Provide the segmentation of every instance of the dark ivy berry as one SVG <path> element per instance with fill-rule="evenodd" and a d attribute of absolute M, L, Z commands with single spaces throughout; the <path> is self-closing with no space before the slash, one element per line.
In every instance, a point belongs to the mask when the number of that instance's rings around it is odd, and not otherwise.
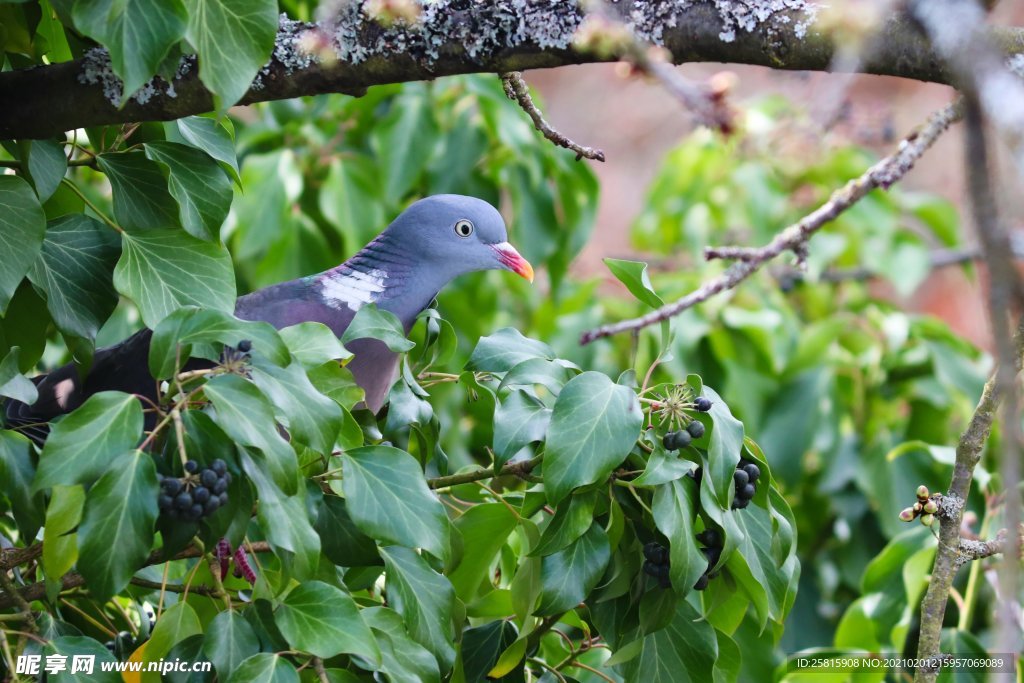
<path fill-rule="evenodd" d="M 193 460 L 188 460 L 184 465 L 184 469 L 187 473 L 192 474 L 197 471 L 199 466 L 197 462 Z"/>
<path fill-rule="evenodd" d="M 219 478 L 217 473 L 212 469 L 204 469 L 200 475 L 200 480 L 203 486 L 211 489 L 216 483 Z"/>
<path fill-rule="evenodd" d="M 226 464 L 224 460 L 217 458 L 219 459 L 215 459 L 211 465 L 212 470 L 218 475 L 223 475 L 227 472 L 227 468 Z"/>
<path fill-rule="evenodd" d="M 751 483 L 756 483 L 760 475 L 760 470 L 758 466 L 754 463 L 748 463 L 743 466 L 743 469 L 747 474 Z"/>
<path fill-rule="evenodd" d="M 161 482 L 161 486 L 166 494 L 170 496 L 176 496 L 181 491 L 182 485 L 181 481 L 175 478 L 166 478 Z"/>
<path fill-rule="evenodd" d="M 749 481 L 749 475 L 745 471 L 741 469 L 737 469 L 734 473 L 734 479 L 735 485 L 738 489 L 742 487 L 747 485 Z"/>
<path fill-rule="evenodd" d="M 750 503 L 750 499 L 744 499 L 736 497 L 732 504 L 732 509 L 743 509 L 747 507 Z"/>
<path fill-rule="evenodd" d="M 692 479 L 694 479 L 699 488 L 702 478 L 702 467 L 698 466 L 686 473 L 685 477 L 686 476 Z"/>
<path fill-rule="evenodd" d="M 228 500 L 228 496 L 227 492 L 223 492 L 219 494 L 218 498 L 220 502 L 220 505 L 223 506 L 227 504 Z"/>
<path fill-rule="evenodd" d="M 737 491 L 737 496 L 747 500 L 749 500 L 753 498 L 756 492 L 756 488 L 754 484 L 749 483 Z"/>
<path fill-rule="evenodd" d="M 647 559 L 642 565 L 642 569 L 644 573 L 653 577 L 657 576 L 656 572 L 658 567 L 657 563 L 653 562 Z"/>
<path fill-rule="evenodd" d="M 204 504 L 211 498 L 209 489 L 202 486 L 195 488 L 192 494 L 195 502 L 200 504 Z"/>
<path fill-rule="evenodd" d="M 203 507 L 203 514 L 210 515 L 216 511 L 220 506 L 220 501 L 219 497 L 213 497 L 206 501 Z"/>
<path fill-rule="evenodd" d="M 212 490 L 214 494 L 220 495 L 226 491 L 228 482 L 223 478 L 216 482 Z"/>
<path fill-rule="evenodd" d="M 716 565 L 721 556 L 722 548 L 717 546 L 713 546 L 702 549 L 702 551 L 707 559 L 709 568 Z"/>
<path fill-rule="evenodd" d="M 644 545 L 643 550 L 643 554 L 646 560 L 657 563 L 660 556 L 660 550 L 661 546 L 655 542 L 651 542 Z"/>
<path fill-rule="evenodd" d="M 688 424 L 686 430 L 692 438 L 701 438 L 705 432 L 705 427 L 701 422 L 694 420 Z"/>
<path fill-rule="evenodd" d="M 715 529 L 708 528 L 696 536 L 697 540 L 705 546 L 708 547 L 717 547 L 721 546 L 721 534 Z"/>
<path fill-rule="evenodd" d="M 188 517 L 193 521 L 197 521 L 203 514 L 203 506 L 197 503 L 192 505 L 188 512 Z"/>
<path fill-rule="evenodd" d="M 161 493 L 158 499 L 158 506 L 160 510 L 170 510 L 172 507 L 174 499 L 170 496 L 165 493 Z"/>
<path fill-rule="evenodd" d="M 712 402 L 708 398 L 704 397 L 699 397 L 695 399 L 694 404 L 695 409 L 700 412 L 708 412 L 712 406 Z"/>
<path fill-rule="evenodd" d="M 191 494 L 187 492 L 181 492 L 174 498 L 174 507 L 183 511 L 189 509 L 193 504 L 193 500 Z"/>
<path fill-rule="evenodd" d="M 251 340 L 241 340 L 236 347 L 239 352 L 244 353 L 249 353 L 252 348 L 252 344 Z"/>
<path fill-rule="evenodd" d="M 705 590 L 707 588 L 709 581 L 709 577 L 706 573 L 701 575 L 701 576 L 693 586 L 694 590 L 701 591 Z"/>
<path fill-rule="evenodd" d="M 667 575 L 658 578 L 658 583 L 661 589 L 667 589 L 671 588 L 671 581 Z"/>

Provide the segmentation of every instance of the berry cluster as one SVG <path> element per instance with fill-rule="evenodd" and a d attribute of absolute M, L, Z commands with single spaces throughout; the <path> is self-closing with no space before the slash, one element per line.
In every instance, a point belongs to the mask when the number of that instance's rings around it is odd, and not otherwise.
<path fill-rule="evenodd" d="M 741 459 L 734 473 L 735 495 L 732 505 L 732 509 L 742 509 L 748 506 L 756 492 L 756 483 L 760 476 L 760 469 L 755 463 Z"/>
<path fill-rule="evenodd" d="M 938 506 L 936 502 L 931 499 L 929 490 L 926 486 L 922 485 L 916 491 L 917 497 L 917 501 L 914 506 L 903 510 L 899 515 L 901 520 L 906 522 L 910 522 L 919 517 L 922 524 L 926 526 L 930 526 L 934 523 L 935 515 L 938 511 Z"/>
<path fill-rule="evenodd" d="M 185 476 L 181 478 L 159 476 L 159 484 L 161 490 L 158 501 L 159 510 L 173 518 L 193 522 L 210 515 L 228 502 L 227 488 L 231 481 L 231 476 L 224 461 L 216 458 L 210 467 L 200 470 L 198 462 L 190 460 L 184 464 Z"/>
<path fill-rule="evenodd" d="M 705 426 L 700 422 L 693 420 L 686 426 L 685 430 L 674 431 L 666 433 L 663 439 L 663 445 L 667 451 L 675 451 L 689 446 L 693 439 L 697 439 L 703 436 L 705 432 Z"/>
<path fill-rule="evenodd" d="M 717 530 L 709 528 L 697 535 L 697 540 L 704 546 L 702 550 L 708 562 L 708 565 L 705 571 L 693 586 L 694 590 L 701 591 L 706 589 L 711 578 L 717 577 L 717 572 L 712 573 L 712 569 L 719 561 L 723 547 L 723 540 L 721 535 Z"/>
<path fill-rule="evenodd" d="M 671 583 L 669 577 L 670 564 L 669 559 L 669 549 L 655 542 L 650 542 L 645 545 L 643 549 L 645 560 L 643 567 L 643 572 L 657 579 L 659 586 L 666 589 L 671 587 Z"/>

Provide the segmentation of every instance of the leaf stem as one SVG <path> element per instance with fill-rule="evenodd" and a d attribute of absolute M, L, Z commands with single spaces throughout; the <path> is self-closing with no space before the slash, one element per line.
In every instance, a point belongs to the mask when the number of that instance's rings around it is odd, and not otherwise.
<path fill-rule="evenodd" d="M 85 204 L 89 208 L 104 222 L 110 227 L 119 233 L 124 234 L 125 230 L 108 217 L 94 204 L 86 196 L 69 178 L 62 178 L 61 182 L 70 188 Z"/>

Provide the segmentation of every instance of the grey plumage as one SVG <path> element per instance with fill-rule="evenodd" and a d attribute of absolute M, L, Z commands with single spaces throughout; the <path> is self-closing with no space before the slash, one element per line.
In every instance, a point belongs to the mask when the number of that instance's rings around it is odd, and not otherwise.
<path fill-rule="evenodd" d="M 344 263 L 328 271 L 262 289 L 237 299 L 235 313 L 240 319 L 265 321 L 278 328 L 309 321 L 324 323 L 340 338 L 361 306 L 371 302 L 395 314 L 408 332 L 417 316 L 449 281 L 467 272 L 502 268 L 532 279 L 532 267 L 508 244 L 505 224 L 497 210 L 482 200 L 459 195 L 437 195 L 415 202 L 370 243 Z M 147 362 L 151 332 L 143 330 L 117 345 L 98 350 L 89 372 L 81 379 L 77 367 L 69 364 L 35 380 L 40 397 L 31 407 L 12 399 L 6 406 L 7 423 L 42 441 L 46 428 L 32 427 L 72 410 L 97 391 L 120 390 L 156 399 L 156 381 L 149 375 Z M 346 345 L 355 355 L 349 366 L 366 395 L 366 406 L 376 412 L 383 404 L 396 373 L 398 357 L 377 340 L 360 338 Z"/>

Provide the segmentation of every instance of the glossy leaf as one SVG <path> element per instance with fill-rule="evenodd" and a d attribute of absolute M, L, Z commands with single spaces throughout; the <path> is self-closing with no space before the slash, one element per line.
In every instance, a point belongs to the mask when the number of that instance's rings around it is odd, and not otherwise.
<path fill-rule="evenodd" d="M 402 616 L 410 636 L 433 653 L 443 671 L 450 669 L 455 661 L 453 614 L 455 603 L 455 591 L 449 579 L 434 571 L 422 556 L 411 550 L 397 545 L 380 549 L 387 572 L 387 587 L 388 605 Z"/>
<path fill-rule="evenodd" d="M 318 392 L 310 382 L 303 368 L 296 363 L 284 368 L 267 364 L 252 370 L 252 377 L 255 384 L 287 420 L 289 434 L 295 439 L 321 453 L 329 454 L 333 449 L 343 418 L 342 409 L 331 399 Z"/>
<path fill-rule="evenodd" d="M 0 214 L 0 252 L 5 256 L 0 261 L 0 314 L 4 313 L 19 284 L 28 272 L 41 250 L 45 231 L 45 216 L 35 193 L 26 181 L 19 177 L 11 175 L 0 175 L 0 206 L 4 207 Z"/>
<path fill-rule="evenodd" d="M 363 620 L 353 599 L 339 589 L 319 581 L 309 581 L 295 588 L 285 597 L 275 614 L 275 622 L 290 645 L 297 649 L 326 659 L 344 653 L 365 657 L 372 661 L 380 662 L 380 654 L 369 628 Z"/>
<path fill-rule="evenodd" d="M 231 182 L 214 158 L 204 151 L 184 144 L 162 141 L 145 143 L 145 153 L 147 158 L 158 163 L 167 175 L 168 191 L 178 201 L 180 221 L 185 230 L 197 238 L 210 241 L 218 240 L 221 225 L 227 216 L 233 197 Z"/>
<path fill-rule="evenodd" d="M 299 676 L 294 666 L 280 655 L 269 653 L 258 653 L 244 660 L 228 679 L 228 683 L 299 683 Z"/>
<path fill-rule="evenodd" d="M 45 500 L 41 493 L 33 493 L 31 486 L 35 471 L 30 442 L 27 438 L 16 432 L 0 429 L 0 492 L 10 501 L 22 539 L 34 539 L 44 520 Z"/>
<path fill-rule="evenodd" d="M 551 418 L 551 409 L 525 391 L 515 389 L 504 399 L 499 402 L 494 414 L 494 441 L 495 461 L 498 466 L 503 465 L 524 447 L 532 443 L 544 440 Z"/>
<path fill-rule="evenodd" d="M 597 524 L 592 524 L 589 530 L 563 550 L 542 559 L 540 602 L 535 613 L 541 616 L 557 614 L 572 608 L 582 601 L 596 585 L 607 566 L 611 555 L 606 532 Z"/>
<path fill-rule="evenodd" d="M 319 322 L 306 322 L 284 328 L 279 331 L 281 338 L 287 347 L 292 356 L 307 369 L 312 369 L 332 360 L 343 360 L 351 357 L 352 353 L 345 349 L 331 329 Z"/>
<path fill-rule="evenodd" d="M 167 182 L 158 165 L 146 157 L 143 151 L 102 154 L 97 159 L 98 166 L 106 175 L 113 193 L 113 207 L 114 217 L 119 225 L 126 230 L 143 232 L 180 226 L 178 204 L 168 191 Z"/>
<path fill-rule="evenodd" d="M 526 337 L 515 328 L 504 328 L 480 339 L 467 364 L 467 369 L 492 372 L 506 372 L 522 362 L 534 358 L 554 359 L 555 352 L 545 343 Z"/>
<path fill-rule="evenodd" d="M 346 329 L 341 341 L 346 344 L 357 339 L 372 338 L 382 341 L 391 351 L 398 352 L 410 351 L 416 345 L 407 339 L 401 323 L 395 315 L 389 311 L 379 309 L 374 305 L 370 304 L 360 308 Z"/>
<path fill-rule="evenodd" d="M 238 667 L 242 661 L 259 652 L 260 646 L 259 640 L 249 623 L 238 613 L 231 611 L 224 611 L 217 615 L 207 627 L 203 647 L 203 654 L 212 662 L 219 677 L 226 680 Z"/>
<path fill-rule="evenodd" d="M 692 480 L 683 478 L 668 482 L 657 487 L 654 492 L 652 507 L 654 521 L 657 527 L 669 541 L 670 577 L 672 584 L 676 591 L 683 594 L 687 593 L 705 571 L 709 569 L 707 560 L 696 540 L 694 526 L 697 513 L 699 495 Z"/>

